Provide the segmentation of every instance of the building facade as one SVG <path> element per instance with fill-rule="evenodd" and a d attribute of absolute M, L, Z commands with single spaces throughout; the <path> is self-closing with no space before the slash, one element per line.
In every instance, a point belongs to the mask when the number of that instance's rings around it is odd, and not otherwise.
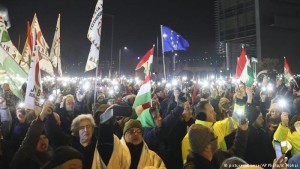
<path fill-rule="evenodd" d="M 286 56 L 290 60 L 292 67 L 300 63 L 297 58 L 300 56 L 300 51 L 296 44 L 298 44 L 300 40 L 300 0 L 215 0 L 216 44 L 217 57 L 225 62 L 228 70 L 235 71 L 236 64 L 242 45 L 245 47 L 248 57 L 253 57 L 260 61 L 264 58 L 276 58 L 283 62 L 283 56 Z"/>

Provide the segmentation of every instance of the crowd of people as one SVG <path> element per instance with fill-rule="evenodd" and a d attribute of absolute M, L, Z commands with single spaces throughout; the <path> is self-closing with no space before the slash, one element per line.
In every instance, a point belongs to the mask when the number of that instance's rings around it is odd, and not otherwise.
<path fill-rule="evenodd" d="M 170 87 L 163 83 L 152 83 L 151 91 L 152 101 L 151 107 L 146 109 L 139 113 L 132 109 L 131 116 L 115 116 L 103 122 L 101 118 L 109 109 L 132 107 L 139 89 L 139 85 L 133 82 L 115 78 L 114 82 L 100 80 L 95 86 L 91 85 L 87 88 L 80 82 L 68 83 L 43 81 L 43 99 L 42 107 L 34 110 L 25 110 L 21 103 L 22 99 L 16 97 L 11 91 L 8 83 L 4 83 L 0 95 L 0 168 L 57 169 L 147 169 L 158 168 L 181 169 L 258 168 L 300 168 L 300 92 L 296 84 L 292 82 L 286 85 L 280 77 L 273 80 L 265 76 L 262 80 L 250 86 L 241 82 L 233 83 L 231 79 L 222 84 L 200 85 L 192 82 Z M 279 142 L 280 150 L 274 149 L 274 142 Z M 25 94 L 26 85 L 22 89 Z"/>

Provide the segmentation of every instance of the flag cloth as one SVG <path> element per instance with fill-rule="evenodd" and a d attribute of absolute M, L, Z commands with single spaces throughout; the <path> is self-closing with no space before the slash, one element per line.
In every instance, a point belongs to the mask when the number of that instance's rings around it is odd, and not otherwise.
<path fill-rule="evenodd" d="M 11 91 L 12 91 L 14 95 L 16 95 L 19 99 L 23 99 L 23 97 L 21 93 L 20 93 L 22 85 L 26 82 L 27 78 L 27 74 L 12 57 L 8 54 L 6 50 L 4 50 L 0 45 L 0 84 L 7 83 L 9 83 Z"/>
<path fill-rule="evenodd" d="M 17 59 L 19 56 L 21 59 L 21 55 L 11 41 L 6 26 L 2 17 L 0 17 L 0 70 L 0 84 L 7 83 L 9 83 L 11 91 L 15 94 L 18 98 L 23 99 L 22 95 L 20 92 L 20 90 L 22 86 L 26 81 L 29 68 L 28 66 L 22 67 L 18 64 Z"/>
<path fill-rule="evenodd" d="M 9 35 L 4 22 L 4 20 L 0 15 L 0 44 L 3 49 L 18 63 L 21 62 L 22 56 L 19 52 L 15 46 L 12 42 Z M 25 72 L 28 72 L 29 70 L 29 66 L 23 63 L 24 64 L 20 64 L 22 68 L 23 68 Z"/>
<path fill-rule="evenodd" d="M 36 31 L 37 45 L 37 54 L 39 58 L 40 65 L 40 69 L 47 73 L 51 75 L 54 75 L 54 70 L 49 58 L 49 52 L 48 54 L 49 47 L 42 33 L 36 14 L 35 13 L 31 26 L 31 33 L 35 31 Z M 30 49 L 30 44 L 27 38 L 22 54 L 22 58 L 23 56 L 24 60 L 27 60 L 29 65 L 31 64 L 30 57 L 32 56 L 30 56 L 32 52 Z"/>
<path fill-rule="evenodd" d="M 284 57 L 284 78 L 283 76 L 284 80 L 284 84 L 287 86 L 290 86 L 290 82 L 291 80 L 295 82 L 296 82 L 293 76 L 293 74 L 287 61 L 286 57 Z"/>
<path fill-rule="evenodd" d="M 173 51 L 182 50 L 186 50 L 187 47 L 189 47 L 189 44 L 187 40 L 185 39 L 179 34 L 172 30 L 168 27 L 166 26 L 162 26 L 161 31 L 161 32 L 163 47 L 164 52 Z"/>
<path fill-rule="evenodd" d="M 50 59 L 54 68 L 54 72 L 58 77 L 62 77 L 61 59 L 60 56 L 60 14 L 59 14 L 56 27 L 55 33 L 51 49 L 50 54 Z"/>
<path fill-rule="evenodd" d="M 90 24 L 88 32 L 87 37 L 90 41 L 92 43 L 85 68 L 85 72 L 88 71 L 89 71 L 97 67 L 98 62 L 99 58 L 100 44 L 101 34 L 102 22 L 103 4 L 103 0 L 98 0 L 97 4 L 96 5 L 94 13 Z"/>
<path fill-rule="evenodd" d="M 136 97 L 133 105 L 133 109 L 135 109 L 136 114 L 139 116 L 143 111 L 144 110 L 151 107 L 152 100 L 151 95 L 151 81 L 150 74 L 151 76 L 151 71 L 153 60 L 154 47 L 148 51 L 138 64 L 135 70 L 137 70 L 143 67 L 144 67 L 144 71 L 146 76 L 144 81 L 143 81 Z"/>
<path fill-rule="evenodd" d="M 31 57 L 31 47 L 32 49 L 31 44 L 32 46 L 31 37 L 31 26 L 29 22 L 27 22 L 27 36 L 25 44 L 23 50 L 22 55 L 22 59 L 25 63 L 26 62 L 29 66 L 31 62 L 30 63 Z"/>
<path fill-rule="evenodd" d="M 192 97 L 192 103 L 196 102 L 195 101 L 196 96 L 198 91 L 198 76 L 196 79 L 196 83 L 194 85 Z"/>
<path fill-rule="evenodd" d="M 38 41 L 37 31 L 36 33 L 34 29 L 34 32 L 32 32 L 32 47 L 31 52 L 32 50 L 31 59 L 31 63 L 29 72 L 27 85 L 26 89 L 25 100 L 25 109 L 30 109 L 34 110 L 35 106 L 38 105 L 39 105 L 40 98 L 42 91 L 41 81 L 41 77 L 39 63 L 39 54 L 37 41 Z"/>
<path fill-rule="evenodd" d="M 253 69 L 251 68 L 250 61 L 247 57 L 246 52 L 244 48 L 243 47 L 236 67 L 236 71 L 235 78 L 242 82 L 246 84 L 247 87 L 251 87 L 252 86 L 254 82 L 254 78 Z"/>

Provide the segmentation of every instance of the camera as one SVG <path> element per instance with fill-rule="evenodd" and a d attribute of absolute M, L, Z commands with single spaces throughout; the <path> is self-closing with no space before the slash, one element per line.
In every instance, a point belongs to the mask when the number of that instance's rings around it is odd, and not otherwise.
<path fill-rule="evenodd" d="M 106 110 L 103 114 L 100 115 L 100 124 L 104 124 L 106 122 L 110 120 L 114 117 L 130 117 L 132 114 L 132 108 L 129 106 L 115 106 L 110 109 Z"/>

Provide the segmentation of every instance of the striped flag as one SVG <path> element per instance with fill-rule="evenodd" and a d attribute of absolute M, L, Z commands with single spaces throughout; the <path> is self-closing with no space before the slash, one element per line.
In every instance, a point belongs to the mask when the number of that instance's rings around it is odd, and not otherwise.
<path fill-rule="evenodd" d="M 18 63 L 20 63 L 22 59 L 22 55 L 20 54 L 18 50 L 12 42 L 11 40 L 5 24 L 4 22 L 4 18 L 0 16 L 0 43 L 2 48 Z M 29 66 L 25 64 L 20 64 L 20 65 L 25 72 L 28 72 L 29 70 Z"/>
<path fill-rule="evenodd" d="M 85 72 L 88 71 L 89 71 L 97 67 L 99 58 L 100 44 L 101 34 L 102 22 L 103 4 L 103 0 L 98 0 L 97 4 L 96 5 L 94 13 L 90 24 L 88 32 L 87 37 L 90 41 L 92 43 L 85 68 Z"/>
<path fill-rule="evenodd" d="M 62 77 L 61 59 L 60 56 L 60 14 L 59 14 L 57 22 L 57 24 L 53 41 L 50 53 L 50 57 L 52 64 L 54 68 L 55 73 L 58 77 Z"/>
<path fill-rule="evenodd" d="M 296 82 L 293 76 L 293 74 L 287 61 L 286 57 L 284 57 L 284 75 L 283 79 L 284 77 L 284 82 L 286 86 L 290 86 L 290 81 L 292 81 Z"/>
<path fill-rule="evenodd" d="M 133 107 L 134 108 L 137 115 L 139 116 L 142 112 L 144 110 L 151 107 L 152 102 L 151 91 L 151 71 L 153 60 L 154 46 L 153 48 L 149 50 L 138 64 L 135 70 L 138 70 L 143 67 L 146 76 L 144 81 L 142 83 L 134 102 Z"/>
<path fill-rule="evenodd" d="M 254 78 L 253 69 L 251 68 L 250 61 L 247 57 L 246 52 L 243 46 L 236 68 L 236 71 L 235 78 L 242 82 L 246 84 L 247 87 L 251 87 L 254 82 Z"/>
<path fill-rule="evenodd" d="M 39 59 L 40 69 L 47 73 L 51 75 L 54 75 L 54 70 L 49 58 L 49 52 L 48 54 L 49 47 L 42 33 L 38 20 L 37 16 L 35 13 L 31 26 L 31 32 L 32 34 L 35 30 L 36 31 L 36 35 L 37 43 L 36 42 L 37 48 L 37 54 L 40 58 Z M 28 50 L 30 49 L 30 44 L 27 39 L 22 53 L 22 55 L 23 59 L 28 61 L 29 64 L 31 64 L 30 57 L 32 51 Z"/>
<path fill-rule="evenodd" d="M 34 32 L 32 32 L 32 47 L 31 52 L 32 50 L 31 59 L 31 63 L 29 72 L 27 85 L 26 89 L 25 100 L 25 108 L 34 110 L 35 106 L 35 105 L 39 105 L 39 100 L 41 96 L 42 90 L 41 81 L 41 77 L 39 63 L 39 58 L 38 45 L 37 41 L 38 41 L 37 37 L 37 33 L 34 28 Z"/>

